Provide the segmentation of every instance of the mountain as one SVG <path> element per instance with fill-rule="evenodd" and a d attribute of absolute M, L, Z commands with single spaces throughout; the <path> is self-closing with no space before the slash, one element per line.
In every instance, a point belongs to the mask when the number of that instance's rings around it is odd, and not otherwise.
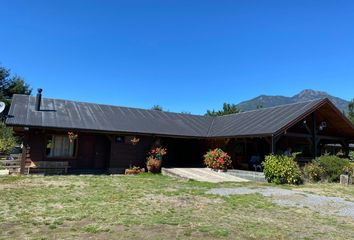
<path fill-rule="evenodd" d="M 321 98 L 328 98 L 342 111 L 348 112 L 348 106 L 349 102 L 345 100 L 338 97 L 333 96 L 325 92 L 312 90 L 310 89 L 306 89 L 295 95 L 291 97 L 281 96 L 273 96 L 261 95 L 257 97 L 247 101 L 242 102 L 237 105 L 243 111 L 247 111 L 256 109 L 261 107 L 265 108 L 270 107 L 281 105 L 294 103 L 308 101 Z"/>

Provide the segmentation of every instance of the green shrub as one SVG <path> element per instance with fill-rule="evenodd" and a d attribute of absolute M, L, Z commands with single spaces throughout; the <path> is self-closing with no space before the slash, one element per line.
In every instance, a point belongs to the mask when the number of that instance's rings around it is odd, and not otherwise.
<path fill-rule="evenodd" d="M 317 161 L 313 161 L 313 162 L 306 164 L 303 170 L 304 170 L 304 172 L 305 178 L 312 182 L 317 182 L 323 180 L 325 174 L 325 170 Z"/>
<path fill-rule="evenodd" d="M 323 155 L 315 160 L 325 171 L 325 179 L 326 177 L 329 182 L 338 182 L 340 178 L 340 175 L 344 173 L 345 168 L 349 167 L 350 163 L 348 159 L 343 159 L 333 155 Z"/>
<path fill-rule="evenodd" d="M 265 161 L 262 164 L 264 168 L 264 173 L 266 178 L 268 182 L 279 184 L 298 184 L 302 183 L 301 175 L 301 171 L 298 165 L 295 160 L 297 154 L 293 154 L 291 157 L 280 155 L 270 155 L 265 157 Z"/>

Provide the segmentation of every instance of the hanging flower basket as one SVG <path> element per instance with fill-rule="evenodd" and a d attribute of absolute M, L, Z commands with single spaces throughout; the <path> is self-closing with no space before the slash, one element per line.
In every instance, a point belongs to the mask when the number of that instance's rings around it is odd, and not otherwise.
<path fill-rule="evenodd" d="M 75 141 L 78 137 L 78 134 L 76 134 L 73 132 L 68 132 L 68 137 L 70 142 L 71 142 Z"/>
<path fill-rule="evenodd" d="M 130 140 L 130 141 L 133 146 L 137 145 L 140 141 L 140 138 L 134 137 Z"/>

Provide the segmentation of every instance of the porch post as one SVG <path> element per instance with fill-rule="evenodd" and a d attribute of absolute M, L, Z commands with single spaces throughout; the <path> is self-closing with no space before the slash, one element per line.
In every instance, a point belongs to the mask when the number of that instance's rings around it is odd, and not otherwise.
<path fill-rule="evenodd" d="M 349 151 L 350 153 L 349 146 L 349 142 L 345 141 L 343 141 L 342 144 L 344 152 L 344 154 L 347 158 L 349 155 Z"/>
<path fill-rule="evenodd" d="M 27 157 L 28 153 L 28 141 L 29 137 L 27 132 L 25 132 L 23 138 L 23 143 L 21 160 L 20 169 L 20 174 L 25 174 L 25 170 Z"/>
<path fill-rule="evenodd" d="M 318 154 L 317 147 L 317 142 L 318 138 L 317 133 L 317 119 L 316 112 L 314 112 L 312 113 L 313 127 L 312 131 L 313 137 L 312 136 L 313 140 L 312 138 L 313 146 L 313 154 L 314 158 L 317 158 Z"/>
<path fill-rule="evenodd" d="M 274 135 L 272 135 L 271 140 L 271 153 L 274 155 L 276 151 L 276 143 Z"/>

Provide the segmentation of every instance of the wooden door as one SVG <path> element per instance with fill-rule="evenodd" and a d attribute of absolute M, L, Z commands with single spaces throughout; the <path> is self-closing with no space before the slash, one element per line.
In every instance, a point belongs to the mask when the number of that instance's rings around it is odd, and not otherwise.
<path fill-rule="evenodd" d="M 95 136 L 93 135 L 80 135 L 79 140 L 79 147 L 78 162 L 77 167 L 83 169 L 90 169 L 94 168 L 95 145 Z"/>
<path fill-rule="evenodd" d="M 109 160 L 108 158 L 109 156 L 109 150 L 110 142 L 107 137 L 102 135 L 97 135 L 99 136 L 96 136 L 95 153 L 94 162 L 94 168 L 97 169 L 103 169 L 107 168 Z"/>

